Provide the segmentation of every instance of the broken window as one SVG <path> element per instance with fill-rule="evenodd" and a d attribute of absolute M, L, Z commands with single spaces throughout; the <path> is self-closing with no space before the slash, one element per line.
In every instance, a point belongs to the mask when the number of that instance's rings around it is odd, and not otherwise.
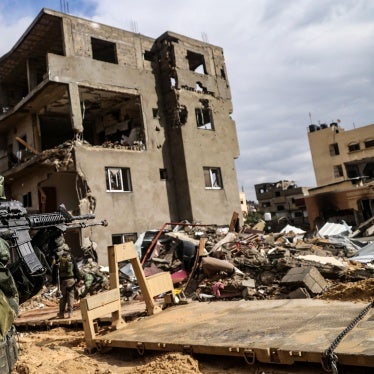
<path fill-rule="evenodd" d="M 116 48 L 116 44 L 112 42 L 107 41 L 98 39 L 92 37 L 91 40 L 92 54 L 92 58 L 96 60 L 117 64 L 118 64 L 117 53 Z"/>
<path fill-rule="evenodd" d="M 131 176 L 129 168 L 116 168 L 108 167 L 105 168 L 106 174 L 106 182 L 107 192 L 132 192 Z"/>
<path fill-rule="evenodd" d="M 31 192 L 29 192 L 24 195 L 23 195 L 22 199 L 23 205 L 25 208 L 30 207 L 32 207 L 32 197 Z"/>
<path fill-rule="evenodd" d="M 163 180 L 167 180 L 168 178 L 168 176 L 167 169 L 159 169 L 160 175 L 160 179 Z"/>
<path fill-rule="evenodd" d="M 204 57 L 202 54 L 196 53 L 191 51 L 187 51 L 187 58 L 189 66 L 189 70 L 202 74 L 207 74 Z"/>
<path fill-rule="evenodd" d="M 343 170 L 342 165 L 336 165 L 333 167 L 334 171 L 334 177 L 339 178 L 337 177 L 342 177 L 343 175 Z"/>
<path fill-rule="evenodd" d="M 214 130 L 214 128 L 212 116 L 212 112 L 210 108 L 195 108 L 196 120 L 197 126 L 199 129 Z"/>
<path fill-rule="evenodd" d="M 136 242 L 138 236 L 137 233 L 122 233 L 120 234 L 113 234 L 112 237 L 112 245 L 114 245 L 129 242 Z"/>
<path fill-rule="evenodd" d="M 330 156 L 340 155 L 338 154 L 340 154 L 339 149 L 338 143 L 334 143 L 329 145 Z"/>
<path fill-rule="evenodd" d="M 349 152 L 357 151 L 360 150 L 360 144 L 357 142 L 353 142 L 349 144 L 348 147 Z"/>
<path fill-rule="evenodd" d="M 366 148 L 370 148 L 374 147 L 374 139 L 368 139 L 367 141 L 366 139 L 364 143 L 365 147 Z"/>
<path fill-rule="evenodd" d="M 214 167 L 205 167 L 203 168 L 205 184 L 205 188 L 210 189 L 222 189 L 223 187 L 221 172 L 220 168 Z"/>
<path fill-rule="evenodd" d="M 346 167 L 347 177 L 350 178 L 355 178 L 360 177 L 360 172 L 358 166 L 359 165 L 351 164 L 346 164 L 345 167 Z"/>

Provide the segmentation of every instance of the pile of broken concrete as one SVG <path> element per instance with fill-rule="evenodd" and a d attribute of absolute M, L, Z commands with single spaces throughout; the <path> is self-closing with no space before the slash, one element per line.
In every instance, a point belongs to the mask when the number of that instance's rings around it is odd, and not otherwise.
<path fill-rule="evenodd" d="M 201 301 L 211 301 L 245 299 L 250 300 L 297 298 L 322 298 L 342 300 L 371 301 L 374 297 L 374 242 L 361 238 L 356 238 L 358 232 L 352 233 L 351 228 L 345 224 L 328 223 L 312 236 L 297 228 L 287 225 L 281 232 L 264 234 L 262 223 L 252 227 L 245 226 L 238 232 L 229 231 L 229 227 L 218 227 L 214 225 L 204 225 L 183 223 L 169 230 L 163 230 L 147 249 L 145 253 L 141 253 L 142 243 L 142 235 L 135 244 L 142 262 L 146 276 L 167 270 L 171 273 L 176 292 L 182 292 L 185 297 Z M 126 264 L 120 271 L 124 293 L 128 299 L 139 297 L 139 291 L 130 264 Z"/>

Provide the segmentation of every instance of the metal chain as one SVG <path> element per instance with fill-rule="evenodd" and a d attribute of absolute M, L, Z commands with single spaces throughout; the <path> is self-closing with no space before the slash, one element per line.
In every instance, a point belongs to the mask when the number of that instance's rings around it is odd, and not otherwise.
<path fill-rule="evenodd" d="M 374 301 L 371 301 L 358 315 L 358 316 L 353 319 L 350 323 L 334 340 L 329 347 L 324 353 L 322 359 L 322 365 L 323 369 L 327 372 L 332 372 L 335 374 L 339 373 L 337 367 L 338 358 L 334 351 L 345 335 L 354 328 L 363 317 L 368 313 L 370 309 L 374 307 Z"/>

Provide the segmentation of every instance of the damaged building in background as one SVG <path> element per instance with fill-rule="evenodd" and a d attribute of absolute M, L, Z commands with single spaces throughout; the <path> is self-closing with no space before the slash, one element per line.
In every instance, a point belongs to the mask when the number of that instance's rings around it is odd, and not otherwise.
<path fill-rule="evenodd" d="M 12 49 L 0 59 L 0 174 L 5 177 L 7 197 L 21 201 L 29 212 L 54 212 L 62 202 L 73 215 L 94 213 L 97 219 L 106 218 L 110 225 L 106 228 L 84 229 L 68 233 L 66 239 L 73 248 L 81 245 L 87 236 L 98 244 L 99 259 L 105 263 L 107 246 L 135 239 L 139 233 L 164 223 L 184 220 L 226 224 L 234 211 L 241 212 L 235 163 L 239 153 L 235 122 L 231 119 L 232 101 L 222 48 L 167 31 L 155 39 L 44 8 Z"/>
<path fill-rule="evenodd" d="M 326 221 L 339 222 L 343 220 L 349 225 L 356 226 L 374 217 L 374 124 L 350 130 L 344 130 L 337 121 L 330 124 L 310 125 L 308 135 L 309 144 L 312 157 L 317 187 L 309 189 L 309 196 L 305 198 L 309 220 L 311 227 L 321 227 Z"/>
<path fill-rule="evenodd" d="M 289 223 L 297 226 L 306 230 L 309 229 L 308 215 L 305 203 L 305 198 L 308 194 L 308 187 L 300 187 L 293 181 L 283 180 L 281 181 L 256 184 L 255 187 L 256 197 L 258 201 L 258 211 L 263 214 L 266 221 L 271 221 L 271 230 L 277 232 Z"/>

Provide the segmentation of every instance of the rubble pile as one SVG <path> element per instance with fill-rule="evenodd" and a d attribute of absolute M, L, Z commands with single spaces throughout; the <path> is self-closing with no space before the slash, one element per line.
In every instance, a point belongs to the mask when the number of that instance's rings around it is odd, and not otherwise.
<path fill-rule="evenodd" d="M 74 141 L 67 141 L 62 144 L 54 148 L 43 151 L 39 156 L 39 159 L 42 164 L 54 166 L 57 171 L 69 170 L 73 166 L 74 162 L 72 155 L 72 150 L 74 145 Z"/>
<path fill-rule="evenodd" d="M 231 232 L 228 227 L 219 227 L 215 225 L 183 224 L 169 230 L 151 231 L 141 235 L 135 244 L 146 276 L 166 271 L 171 273 L 177 299 L 190 299 L 200 301 L 284 299 L 312 298 L 370 302 L 374 297 L 374 242 L 359 241 L 348 234 L 322 237 L 318 235 L 308 236 L 294 228 L 278 233 L 266 233 L 255 228 L 245 227 L 239 232 Z M 77 300 L 89 294 L 94 294 L 108 289 L 109 269 L 91 260 L 80 265 L 81 273 L 85 275 L 77 288 Z M 122 299 L 127 302 L 143 299 L 131 263 L 122 263 L 120 267 L 119 275 Z M 59 300 L 56 295 L 57 287 L 51 285 L 44 288 L 40 294 L 21 306 L 21 310 L 40 308 L 57 304 Z"/>
<path fill-rule="evenodd" d="M 296 228 L 278 233 L 265 234 L 263 231 L 245 227 L 239 232 L 229 232 L 227 228 L 212 226 L 187 225 L 177 227 L 169 232 L 164 232 L 154 247 L 150 249 L 149 258 L 143 259 L 145 275 L 151 275 L 161 271 L 170 271 L 177 292 L 182 290 L 186 296 L 201 301 L 245 299 L 253 300 L 297 298 L 315 298 L 320 297 L 340 299 L 338 289 L 345 284 L 352 290 L 359 281 L 361 292 L 350 292 L 353 301 L 359 294 L 359 299 L 369 301 L 374 297 L 373 281 L 374 269 L 374 250 L 362 263 L 354 259 L 356 255 L 365 249 L 373 248 L 371 242 L 358 242 L 347 235 L 319 236 L 306 237 L 305 233 L 300 234 Z M 128 295 L 131 288 L 125 280 L 124 285 Z M 341 299 L 348 299 L 348 293 Z"/>

